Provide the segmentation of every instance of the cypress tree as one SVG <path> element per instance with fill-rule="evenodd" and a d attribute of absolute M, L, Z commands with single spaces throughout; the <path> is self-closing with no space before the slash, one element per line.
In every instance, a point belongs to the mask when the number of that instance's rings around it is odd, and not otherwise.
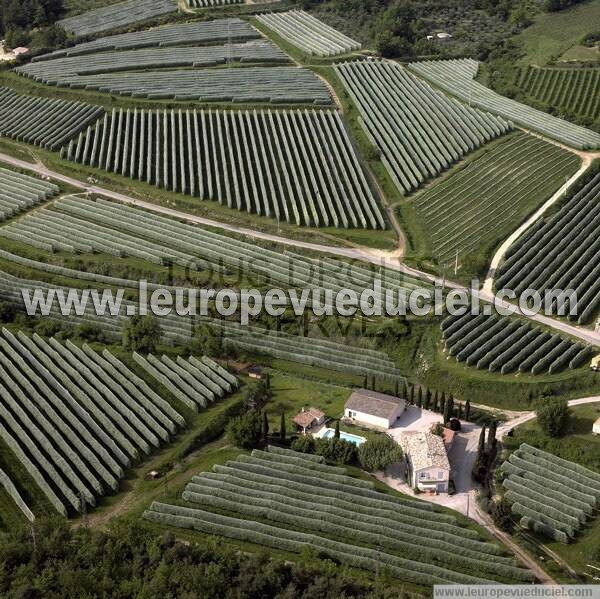
<path fill-rule="evenodd" d="M 339 439 L 340 437 L 340 422 L 338 419 L 336 422 L 334 434 L 334 438 Z"/>
<path fill-rule="evenodd" d="M 425 399 L 425 409 L 431 409 L 432 394 L 430 389 L 429 388 L 426 390 Z"/>
<path fill-rule="evenodd" d="M 469 399 L 467 399 L 465 405 L 465 420 L 469 421 L 471 409 L 471 407 Z"/>
<path fill-rule="evenodd" d="M 395 397 L 398 397 L 399 395 L 399 384 L 397 378 L 395 381 L 394 389 L 394 393 Z"/>
<path fill-rule="evenodd" d="M 434 396 L 433 402 L 432 409 L 434 412 L 439 412 L 439 393 L 436 389 Z"/>
<path fill-rule="evenodd" d="M 268 412 L 264 411 L 263 412 L 262 434 L 264 440 L 266 441 L 268 437 L 269 430 L 269 426 L 267 413 Z"/>
<path fill-rule="evenodd" d="M 496 438 L 497 427 L 497 423 L 494 419 L 490 424 L 488 435 L 488 440 L 487 447 L 488 451 L 492 450 L 494 446 L 494 442 Z"/>
<path fill-rule="evenodd" d="M 443 415 L 444 423 L 445 424 L 449 422 L 452 417 L 453 413 L 453 399 L 451 395 L 445 403 Z"/>
<path fill-rule="evenodd" d="M 406 382 L 404 382 L 403 385 L 402 394 L 402 398 L 406 400 L 408 399 L 408 391 Z"/>
<path fill-rule="evenodd" d="M 485 454 L 485 450 L 486 426 L 484 425 L 483 424 L 480 434 L 478 445 L 478 458 L 480 458 Z"/>
<path fill-rule="evenodd" d="M 410 394 L 410 399 L 409 403 L 412 405 L 416 404 L 415 403 L 415 389 L 414 385 L 411 385 Z"/>
<path fill-rule="evenodd" d="M 363 389 L 368 389 L 368 377 L 369 376 L 365 375 L 363 381 Z"/>
<path fill-rule="evenodd" d="M 422 408 L 423 404 L 423 398 L 422 389 L 419 385 L 417 396 L 417 407 Z"/>
<path fill-rule="evenodd" d="M 462 419 L 463 406 L 462 403 L 459 403 L 458 406 L 458 418 L 461 419 Z"/>
<path fill-rule="evenodd" d="M 286 427 L 285 416 L 284 412 L 281 413 L 280 428 L 280 439 L 285 442 L 286 436 Z"/>

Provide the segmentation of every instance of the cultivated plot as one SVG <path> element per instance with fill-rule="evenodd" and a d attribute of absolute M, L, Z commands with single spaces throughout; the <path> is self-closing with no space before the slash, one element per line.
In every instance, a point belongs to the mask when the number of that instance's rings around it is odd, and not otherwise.
<path fill-rule="evenodd" d="M 579 530 L 594 517 L 600 495 L 600 475 L 578 464 L 568 461 L 524 443 L 503 463 L 501 470 L 504 475 L 503 486 L 505 490 L 504 496 L 511 504 L 512 513 L 521 516 L 520 525 L 553 540 L 565 543 L 574 538 Z"/>
<path fill-rule="evenodd" d="M 20 141 L 43 147 L 55 151 L 86 127 L 99 118 L 105 112 L 101 108 L 77 102 L 40 98 L 22 95 L 4 87 L 0 87 L 0 136 L 4 136 Z"/>
<path fill-rule="evenodd" d="M 457 360 L 475 368 L 506 374 L 519 372 L 536 375 L 541 374 L 553 374 L 568 368 L 574 369 L 582 366 L 594 352 L 593 348 L 573 341 L 558 334 L 547 333 L 532 325 L 513 318 L 481 314 L 476 316 L 468 312 L 462 316 L 449 316 L 442 323 L 442 336 L 448 354 Z"/>
<path fill-rule="evenodd" d="M 21 212 L 28 210 L 41 202 L 59 193 L 59 187 L 54 184 L 4 168 L 0 168 L 0 221 L 5 220 Z"/>
<path fill-rule="evenodd" d="M 169 440 L 186 422 L 177 411 L 106 349 L 101 355 L 85 345 L 81 348 L 67 341 L 65 345 L 53 339 L 46 341 L 36 334 L 31 338 L 21 332 L 15 335 L 3 328 L 0 340 L 0 436 L 57 511 L 63 514 L 82 511 L 86 504 L 94 506 L 98 497 L 117 490 L 125 469 L 141 457 Z"/>
<path fill-rule="evenodd" d="M 516 75 L 515 84 L 528 95 L 549 106 L 595 120 L 600 116 L 600 68 L 543 68 L 530 66 L 518 70 Z"/>
<path fill-rule="evenodd" d="M 558 190 L 565 180 L 577 171 L 580 161 L 577 155 L 540 139 L 522 133 L 518 133 L 503 140 L 460 170 L 415 197 L 414 205 L 432 240 L 435 256 L 441 264 L 454 264 L 457 259 L 460 263 L 473 251 L 500 242 L 526 216 Z"/>
<path fill-rule="evenodd" d="M 371 188 L 340 115 L 332 111 L 177 111 L 115 110 L 94 127 L 89 127 L 77 140 L 63 149 L 62 156 L 70 160 L 116 172 L 170 190 L 217 202 L 232 208 L 307 226 L 386 228 L 382 210 Z"/>
<path fill-rule="evenodd" d="M 505 260 L 499 268 L 495 284 L 497 289 L 510 289 L 520 294 L 526 289 L 535 289 L 542 293 L 555 289 L 576 291 L 577 313 L 568 317 L 582 325 L 590 322 L 600 307 L 600 227 L 600 174 L 598 174 L 564 204 L 561 209 L 550 217 L 540 219 L 508 249 Z M 573 302 L 569 299 L 562 308 L 568 313 Z M 560 308 L 555 301 L 554 310 Z"/>
<path fill-rule="evenodd" d="M 103 7 L 58 21 L 58 25 L 67 32 L 79 38 L 96 34 L 116 29 L 139 22 L 145 21 L 177 11 L 177 3 L 173 0 L 127 0 L 127 1 Z"/>
<path fill-rule="evenodd" d="M 279 13 L 275 12 L 263 14 L 257 16 L 258 21 L 271 29 L 292 45 L 309 54 L 324 57 L 334 56 L 351 52 L 361 48 L 361 44 L 353 40 L 304 11 L 300 10 L 294 10 L 289 12 Z"/>
<path fill-rule="evenodd" d="M 214 466 L 213 471 L 194 476 L 183 492 L 181 506 L 155 502 L 143 515 L 147 520 L 167 527 L 184 528 L 293 553 L 301 553 L 307 546 L 337 562 L 368 571 L 377 571 L 382 567 L 395 578 L 425 586 L 440 583 L 478 584 L 493 581 L 532 581 L 531 573 L 519 567 L 512 556 L 506 556 L 499 546 L 482 540 L 476 531 L 460 526 L 453 516 L 440 513 L 431 505 L 409 497 L 392 496 L 376 491 L 372 482 L 350 477 L 343 468 L 327 466 L 318 457 L 269 446 L 268 451 L 253 451 L 251 456 L 239 456 L 237 460 Z"/>
<path fill-rule="evenodd" d="M 433 178 L 470 152 L 511 129 L 511 125 L 502 119 L 463 104 L 434 90 L 398 64 L 384 61 L 366 62 L 338 63 L 336 70 L 361 114 L 361 122 L 367 134 L 381 153 L 381 160 L 402 194 L 412 191 L 428 179 Z"/>
<path fill-rule="evenodd" d="M 186 67 L 193 68 L 209 67 L 234 62 L 263 63 L 287 63 L 290 59 L 273 44 L 266 40 L 254 40 L 247 42 L 216 46 L 194 46 L 171 48 L 153 48 L 86 54 L 29 63 L 15 69 L 17 73 L 41 83 L 63 87 L 77 87 L 83 76 L 140 71 L 154 71 L 157 78 L 161 77 L 160 70 Z"/>
<path fill-rule="evenodd" d="M 600 147 L 600 134 L 580 126 L 568 122 L 503 96 L 486 87 L 475 80 L 479 66 L 478 61 L 470 59 L 459 59 L 455 60 L 428 61 L 409 64 L 408 68 L 449 93 L 466 102 L 510 120 L 516 124 L 578 149 L 592 149 Z"/>

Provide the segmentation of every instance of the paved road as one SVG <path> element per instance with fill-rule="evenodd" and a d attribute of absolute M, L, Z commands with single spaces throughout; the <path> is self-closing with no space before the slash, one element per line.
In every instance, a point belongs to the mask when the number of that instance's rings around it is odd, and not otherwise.
<path fill-rule="evenodd" d="M 224 223 L 207 218 L 189 214 L 141 200 L 113 191 L 89 184 L 51 170 L 41 163 L 32 164 L 0 152 L 0 161 L 22 169 L 32 171 L 41 176 L 45 176 L 87 192 L 103 196 L 125 204 L 134 205 L 154 212 L 223 230 L 285 245 L 360 261 L 386 267 L 428 282 L 442 284 L 438 277 L 410 267 L 403 263 L 401 257 L 378 250 L 350 248 L 324 245 L 290 239 L 275 235 Z M 524 313 L 516 306 L 506 301 L 496 301 L 496 306 L 502 308 L 508 312 L 546 325 L 588 343 L 600 346 L 600 332 L 578 327 L 543 315 L 531 315 Z M 494 303 L 494 294 L 485 291 L 471 293 L 485 303 Z M 443 281 L 447 288 L 470 292 L 468 288 L 450 281 Z"/>

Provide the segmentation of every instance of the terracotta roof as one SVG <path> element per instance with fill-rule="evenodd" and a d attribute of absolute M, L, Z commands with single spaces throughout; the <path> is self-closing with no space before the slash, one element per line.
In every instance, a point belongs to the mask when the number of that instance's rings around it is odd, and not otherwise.
<path fill-rule="evenodd" d="M 403 399 L 373 391 L 364 389 L 360 389 L 352 393 L 345 405 L 345 409 L 349 409 L 355 411 L 371 415 L 376 417 L 389 418 L 393 417 L 396 413 L 398 407 L 405 409 L 406 401 Z"/>
<path fill-rule="evenodd" d="M 412 464 L 413 470 L 417 471 L 425 468 L 436 467 L 443 469 L 450 470 L 450 466 L 447 455 L 443 439 L 440 437 L 427 432 L 413 432 L 412 434 L 404 433 L 400 436 L 400 442 L 405 454 L 410 457 Z"/>
<path fill-rule="evenodd" d="M 324 412 L 315 408 L 309 408 L 298 413 L 293 419 L 295 423 L 304 428 L 308 428 L 312 425 L 314 421 L 324 417 Z"/>

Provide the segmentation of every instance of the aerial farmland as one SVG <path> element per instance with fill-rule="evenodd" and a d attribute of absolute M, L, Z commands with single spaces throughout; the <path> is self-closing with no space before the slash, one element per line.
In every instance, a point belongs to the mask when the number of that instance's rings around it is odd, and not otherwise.
<path fill-rule="evenodd" d="M 0 597 L 432 597 L 439 585 L 592 585 L 600 576 L 600 65 L 598 30 L 600 0 L 511 0 L 499 8 L 491 3 L 342 0 L 32 0 L 28 5 L 0 0 L 0 567 Z"/>

